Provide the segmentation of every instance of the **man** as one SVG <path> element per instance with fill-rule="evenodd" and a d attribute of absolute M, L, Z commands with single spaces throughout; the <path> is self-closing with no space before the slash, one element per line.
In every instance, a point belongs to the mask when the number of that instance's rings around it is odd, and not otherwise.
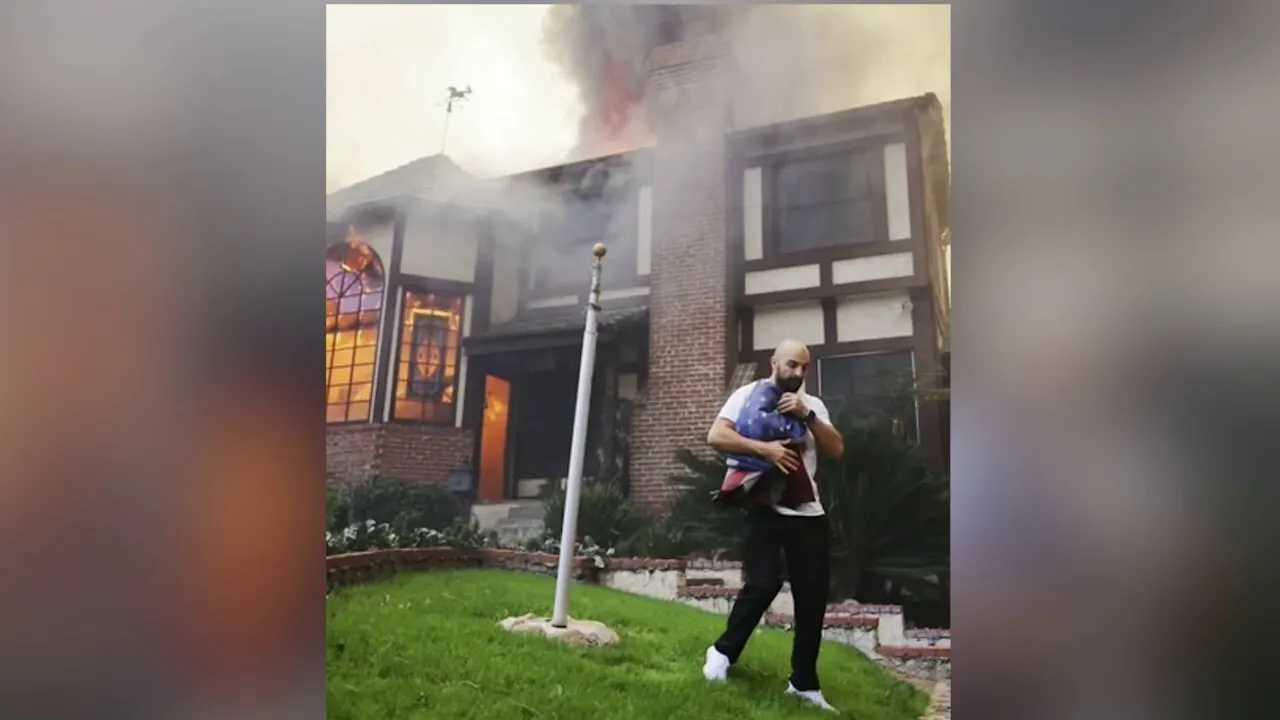
<path fill-rule="evenodd" d="M 827 599 L 829 577 L 828 526 L 815 481 L 818 453 L 837 460 L 845 453 L 842 435 L 831 425 L 827 407 L 818 397 L 806 394 L 802 388 L 811 362 L 807 347 L 798 341 L 786 340 L 777 347 L 771 359 L 772 377 L 757 382 L 771 382 L 783 391 L 776 411 L 800 418 L 808 429 L 800 455 L 783 441 L 765 442 L 742 437 L 735 425 L 744 404 L 756 382 L 738 389 L 729 397 L 709 431 L 707 442 L 722 454 L 755 456 L 771 463 L 778 469 L 772 472 L 781 482 L 783 474 L 806 473 L 812 491 L 803 503 L 791 507 L 777 502 L 747 503 L 750 508 L 743 560 L 744 582 L 728 618 L 726 630 L 706 652 L 703 674 L 709 681 L 725 682 L 729 668 L 737 661 L 764 613 L 781 589 L 783 555 L 795 605 L 795 620 L 791 678 L 786 692 L 826 710 L 835 711 L 822 695 L 816 671 Z M 761 482 L 756 492 L 766 492 L 767 483 Z"/>

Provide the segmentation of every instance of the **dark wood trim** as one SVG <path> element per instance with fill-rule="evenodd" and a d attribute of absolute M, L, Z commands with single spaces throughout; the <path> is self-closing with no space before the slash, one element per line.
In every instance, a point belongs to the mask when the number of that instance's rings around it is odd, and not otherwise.
<path fill-rule="evenodd" d="M 744 167 L 741 160 L 726 147 L 723 181 L 724 234 L 725 238 L 725 290 L 726 296 L 724 344 L 724 384 L 728 384 L 736 370 L 736 359 L 743 345 L 743 338 L 751 339 L 750 331 L 743 335 L 744 327 L 738 301 L 744 291 L 744 274 L 742 270 L 744 251 L 743 216 L 743 177 Z"/>
<path fill-rule="evenodd" d="M 910 227 L 910 240 L 913 259 L 913 271 L 917 275 L 929 278 L 932 263 L 930 258 L 928 224 L 926 220 L 925 201 L 925 185 L 922 150 L 918 123 L 913 122 L 911 130 L 905 138 L 905 147 Z"/>
<path fill-rule="evenodd" d="M 374 385 L 374 396 L 372 400 L 372 422 L 381 423 L 388 417 L 386 411 L 387 397 L 394 380 L 391 366 L 397 362 L 396 351 L 401 339 L 395 336 L 395 331 L 400 321 L 400 302 L 403 295 L 400 267 L 403 254 L 406 217 L 405 212 L 395 211 L 394 216 L 391 256 L 386 266 L 386 278 L 383 302 L 384 310 L 379 331 L 378 361 Z"/>
<path fill-rule="evenodd" d="M 845 355 L 910 351 L 914 349 L 914 337 L 899 337 L 857 341 L 816 344 L 808 346 L 812 360 L 815 361 L 823 357 Z M 739 362 L 754 362 L 767 364 L 772 354 L 772 349 L 746 351 L 740 355 Z"/>
<path fill-rule="evenodd" d="M 469 357 L 495 354 L 564 348 L 582 344 L 583 332 L 581 328 L 561 331 L 549 332 L 544 331 L 518 335 L 491 337 L 471 337 L 466 339 L 465 346 Z M 615 332 L 607 328 L 601 328 L 596 341 L 602 344 L 614 340 Z"/>
<path fill-rule="evenodd" d="M 336 224 L 344 227 L 355 225 L 385 224 L 394 222 L 398 223 L 402 222 L 405 215 L 405 210 L 392 201 L 379 200 L 354 206 L 345 211 Z"/>
<path fill-rule="evenodd" d="M 741 328 L 741 340 L 738 351 L 735 355 L 735 360 L 744 354 L 754 351 L 754 319 L 755 311 L 753 306 L 739 306 L 738 311 L 740 320 L 739 324 Z"/>
<path fill-rule="evenodd" d="M 495 241 L 489 221 L 477 222 L 479 240 L 477 250 L 477 264 L 473 292 L 474 296 L 472 317 L 470 327 L 470 335 L 482 335 L 488 332 L 492 311 Z"/>
<path fill-rule="evenodd" d="M 842 260 L 903 253 L 914 250 L 910 240 L 884 241 L 854 244 L 793 253 L 778 254 L 744 262 L 743 267 L 744 272 L 750 272 L 813 264 L 824 264 Z"/>
<path fill-rule="evenodd" d="M 837 298 L 828 296 L 821 299 L 821 306 L 823 317 L 824 339 L 824 344 L 833 344 L 838 342 L 838 321 Z"/>
<path fill-rule="evenodd" d="M 936 320 L 930 291 L 926 288 L 911 291 L 913 333 L 912 344 L 915 360 L 915 374 L 918 383 L 921 378 L 927 378 L 930 383 L 936 382 L 940 349 L 937 344 Z M 943 458 L 942 423 L 941 409 L 937 403 L 927 402 L 918 404 L 919 432 L 920 446 L 927 455 L 941 462 Z"/>
<path fill-rule="evenodd" d="M 463 412 L 463 427 L 472 429 L 473 433 L 470 463 L 473 474 L 473 497 L 479 498 L 479 489 L 481 465 L 481 454 L 483 435 L 483 419 L 487 396 L 486 379 L 488 375 L 485 360 L 468 356 L 468 387 Z M 473 395 L 472 387 L 479 388 Z"/>
<path fill-rule="evenodd" d="M 477 441 L 478 441 L 483 419 L 485 388 L 484 379 L 486 375 L 484 362 L 482 357 L 474 357 L 464 352 L 467 362 L 467 374 L 463 407 L 462 429 L 473 429 Z"/>
<path fill-rule="evenodd" d="M 902 276 L 835 285 L 819 286 L 790 290 L 744 295 L 740 301 L 741 306 L 758 307 L 788 303 L 840 298 L 848 296 L 881 293 L 927 286 L 927 279 L 910 276 Z"/>
<path fill-rule="evenodd" d="M 433 278 L 425 276 L 404 273 L 400 275 L 401 282 L 406 289 L 410 289 L 416 292 L 422 292 L 456 296 L 462 297 L 475 292 L 476 283 L 445 279 Z"/>
<path fill-rule="evenodd" d="M 912 112 L 940 104 L 935 94 L 929 93 L 922 96 L 864 106 L 794 121 L 789 121 L 735 132 L 730 135 L 730 141 L 744 157 L 750 158 L 772 154 L 796 145 L 815 144 L 820 145 L 830 141 L 853 137 L 870 140 L 875 137 L 901 132 Z"/>

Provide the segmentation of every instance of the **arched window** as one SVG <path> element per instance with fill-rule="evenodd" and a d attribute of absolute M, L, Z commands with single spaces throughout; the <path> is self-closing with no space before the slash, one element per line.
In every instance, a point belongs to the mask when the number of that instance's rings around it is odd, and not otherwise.
<path fill-rule="evenodd" d="M 327 397 L 326 422 L 368 421 L 370 417 L 379 329 L 385 289 L 385 276 L 382 262 L 371 247 L 353 235 L 344 241 L 329 247 L 326 253 L 326 343 Z"/>

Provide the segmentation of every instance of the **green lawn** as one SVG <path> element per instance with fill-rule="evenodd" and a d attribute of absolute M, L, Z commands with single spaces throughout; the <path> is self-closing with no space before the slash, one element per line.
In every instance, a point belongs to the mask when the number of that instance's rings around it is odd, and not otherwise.
<path fill-rule="evenodd" d="M 327 717 L 340 720 L 403 720 L 415 718 L 516 720 L 717 719 L 821 717 L 825 714 L 783 694 L 788 673 L 791 634 L 766 628 L 758 633 L 723 687 L 706 683 L 700 672 L 704 650 L 720 631 L 725 618 L 692 608 L 591 586 L 574 586 L 570 615 L 605 622 L 623 637 L 622 645 L 610 648 L 573 649 L 543 638 L 509 634 L 496 625 L 502 618 L 532 612 L 549 615 L 554 594 L 552 579 L 513 573 L 479 570 L 402 575 L 384 583 L 343 589 L 327 601 Z M 828 700 L 845 716 L 868 720 L 917 720 L 928 701 L 917 689 L 890 677 L 854 649 L 827 642 L 820 659 L 820 673 Z"/>

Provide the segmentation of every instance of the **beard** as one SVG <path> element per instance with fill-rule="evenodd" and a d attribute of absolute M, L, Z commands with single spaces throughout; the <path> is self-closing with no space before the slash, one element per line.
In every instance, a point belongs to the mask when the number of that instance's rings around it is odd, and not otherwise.
<path fill-rule="evenodd" d="M 774 383 L 784 392 L 794 393 L 798 392 L 803 382 L 802 378 L 792 377 L 778 377 Z"/>

